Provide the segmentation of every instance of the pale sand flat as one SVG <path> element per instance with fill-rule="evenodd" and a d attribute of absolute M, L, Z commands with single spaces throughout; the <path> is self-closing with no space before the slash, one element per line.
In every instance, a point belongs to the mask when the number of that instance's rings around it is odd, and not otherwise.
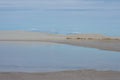
<path fill-rule="evenodd" d="M 78 70 L 79 71 L 75 70 L 77 71 L 70 71 L 56 72 L 40 73 L 19 73 L 15 72 L 17 73 L 11 72 L 3 72 L 5 73 L 1 72 L 0 75 L 0 80 L 120 80 L 120 72 L 110 71 L 103 71 L 87 70 L 80 70 L 82 71 Z"/>
<path fill-rule="evenodd" d="M 46 43 L 55 43 L 71 45 L 85 47 L 94 48 L 104 50 L 116 51 L 120 52 L 120 37 L 111 37 L 95 34 L 84 34 L 68 35 L 52 34 L 42 33 L 38 32 L 34 32 L 18 31 L 0 31 L 0 42 L 5 42 L 5 43 L 9 42 L 14 43 L 39 43 L 37 42 L 45 44 Z"/>

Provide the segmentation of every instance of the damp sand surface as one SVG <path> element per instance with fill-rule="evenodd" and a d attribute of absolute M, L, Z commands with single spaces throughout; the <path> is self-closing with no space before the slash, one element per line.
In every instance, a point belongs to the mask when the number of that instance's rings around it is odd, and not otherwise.
<path fill-rule="evenodd" d="M 74 71 L 68 71 L 54 72 L 38 73 L 24 73 L 14 72 L 16 73 L 12 72 L 6 72 L 2 73 L 1 71 L 0 76 L 0 80 L 120 80 L 120 72 L 110 71 L 103 71 L 87 70 L 78 70 Z"/>

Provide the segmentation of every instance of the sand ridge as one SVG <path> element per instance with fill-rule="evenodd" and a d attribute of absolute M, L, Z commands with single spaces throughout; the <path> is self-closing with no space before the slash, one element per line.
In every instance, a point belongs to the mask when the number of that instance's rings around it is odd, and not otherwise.
<path fill-rule="evenodd" d="M 116 51 L 120 52 L 120 37 L 111 37 L 98 34 L 73 34 L 69 35 L 55 34 L 42 33 L 38 32 L 34 32 L 20 31 L 0 31 L 0 42 L 4 41 L 5 42 L 25 42 L 23 43 L 32 42 L 47 42 L 51 43 L 64 44 L 77 46 L 84 47 L 94 48 L 103 50 Z"/>

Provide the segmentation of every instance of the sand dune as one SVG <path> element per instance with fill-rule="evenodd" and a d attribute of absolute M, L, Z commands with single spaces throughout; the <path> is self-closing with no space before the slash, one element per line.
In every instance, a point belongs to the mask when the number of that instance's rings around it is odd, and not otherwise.
<path fill-rule="evenodd" d="M 19 73 L 15 72 L 1 72 L 0 75 L 0 80 L 120 80 L 120 72 L 110 71 L 103 71 L 87 70 L 78 70 L 74 71 L 69 71 L 55 72 L 39 73 L 21 73 L 17 72 Z"/>
<path fill-rule="evenodd" d="M 0 41 L 15 42 L 27 42 L 25 43 L 30 42 L 48 42 L 53 43 L 66 44 L 71 45 L 84 47 L 95 48 L 103 50 L 117 51 L 120 52 L 120 37 L 110 37 L 98 34 L 80 34 L 68 35 L 52 34 L 42 33 L 38 32 L 34 32 L 18 31 L 0 31 Z"/>

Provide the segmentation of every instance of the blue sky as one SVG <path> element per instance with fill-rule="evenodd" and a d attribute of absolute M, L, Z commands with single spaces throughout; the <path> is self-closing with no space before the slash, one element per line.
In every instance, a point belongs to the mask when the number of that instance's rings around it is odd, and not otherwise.
<path fill-rule="evenodd" d="M 38 30 L 48 32 L 72 32 L 91 33 L 101 33 L 109 35 L 113 34 L 114 35 L 120 35 L 119 31 L 120 29 L 120 21 L 120 1 L 118 0 L 0 0 L 0 30 Z"/>

